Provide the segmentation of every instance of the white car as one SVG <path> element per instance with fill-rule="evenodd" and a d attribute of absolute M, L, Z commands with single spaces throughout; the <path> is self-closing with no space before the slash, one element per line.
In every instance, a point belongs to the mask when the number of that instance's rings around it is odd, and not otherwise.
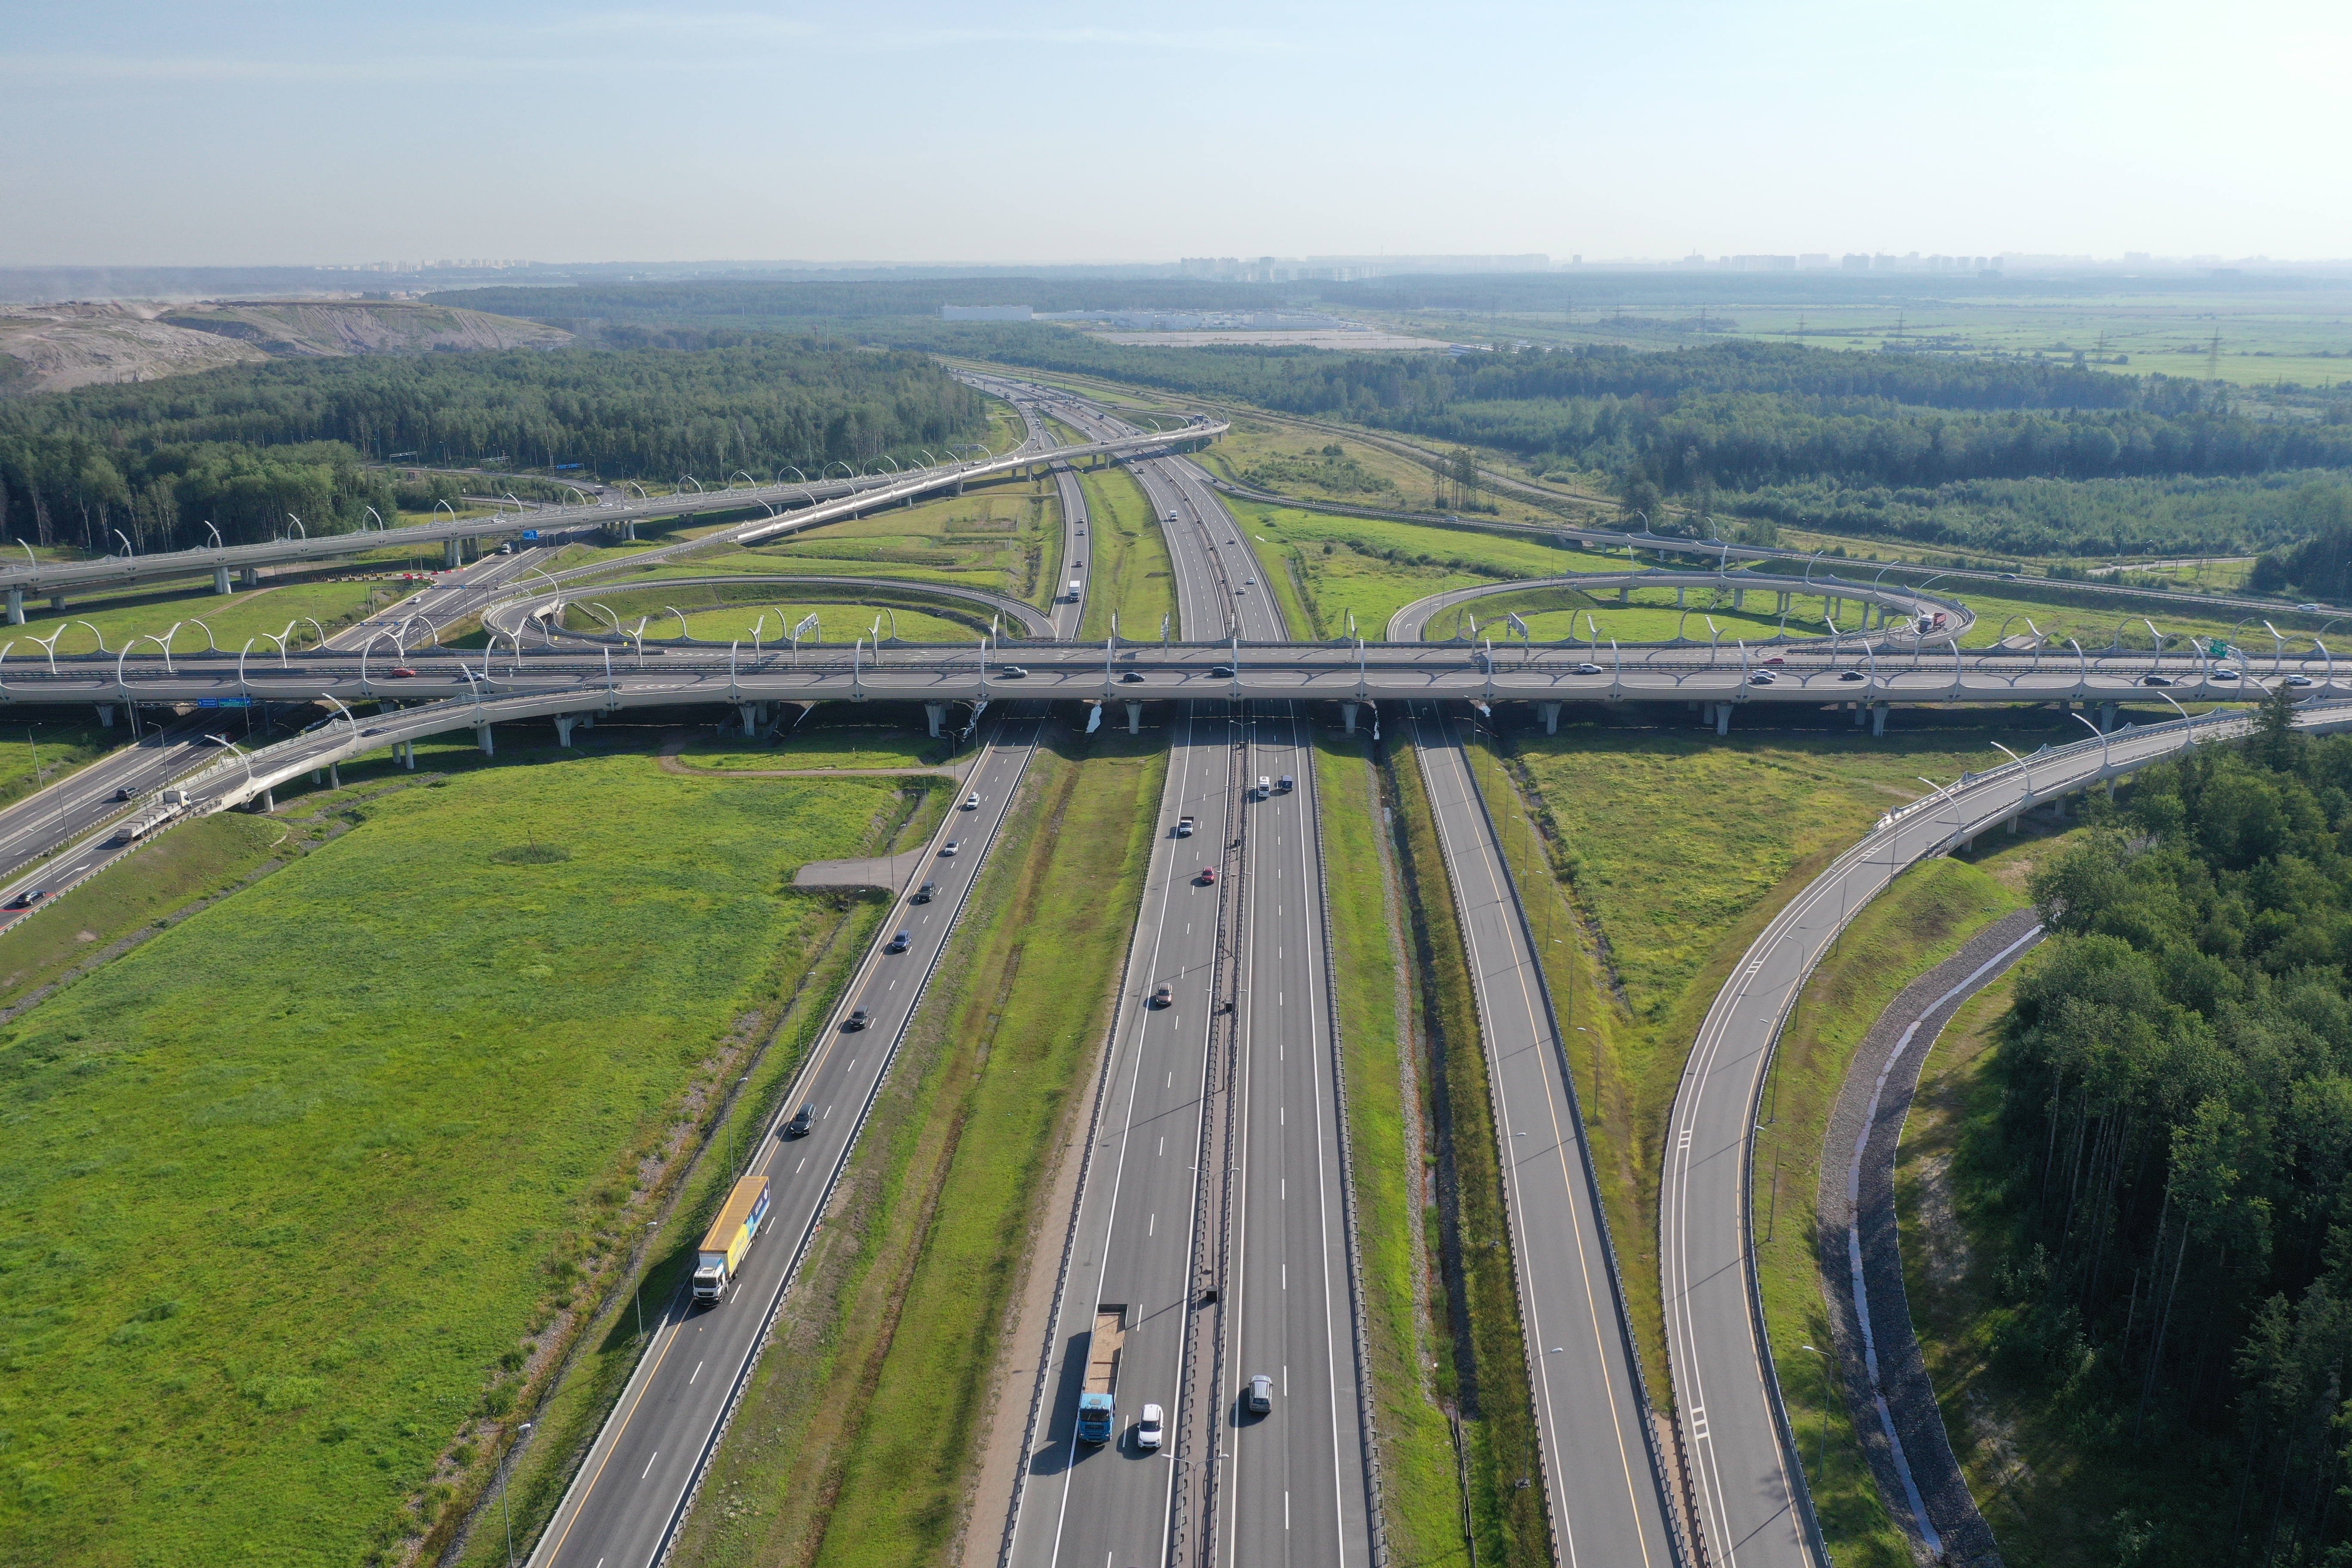
<path fill-rule="evenodd" d="M 1160 1447 L 1164 1440 L 1164 1415 L 1162 1406 L 1155 1403 L 1147 1403 L 1142 1406 L 1135 1432 L 1135 1444 L 1139 1450 L 1155 1450 Z"/>
<path fill-rule="evenodd" d="M 942 858 L 951 858 L 956 856 L 960 849 L 960 841 L 950 840 L 945 843 L 940 852 Z"/>
<path fill-rule="evenodd" d="M 968 811 L 975 811 L 980 807 L 981 798 L 976 792 L 969 795 L 963 803 L 961 809 Z"/>

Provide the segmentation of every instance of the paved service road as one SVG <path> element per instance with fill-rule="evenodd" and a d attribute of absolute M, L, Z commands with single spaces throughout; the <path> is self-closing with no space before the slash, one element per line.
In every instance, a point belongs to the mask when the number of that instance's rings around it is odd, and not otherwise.
<path fill-rule="evenodd" d="M 1840 858 L 1772 919 L 1718 994 L 1697 1035 L 1673 1104 L 1662 1176 L 1660 1240 L 1669 1359 L 1708 1562 L 1723 1568 L 1819 1568 L 1824 1563 L 1759 1321 L 1749 1240 L 1753 1127 L 1773 1044 L 1794 994 L 1832 938 L 1906 866 L 1990 830 L 2029 805 L 2063 796 L 2178 752 L 2195 736 L 2244 735 L 2246 721 L 2218 714 L 2189 725 L 2178 721 L 2084 741 L 1990 771 L 1896 812 Z M 2352 728 L 2352 704 L 2334 703 L 2304 711 L 2297 721 L 2309 731 Z"/>
<path fill-rule="evenodd" d="M 1415 704 L 1412 723 L 1443 848 L 1451 873 L 1493 1086 L 1519 1297 L 1556 1561 L 1615 1568 L 1669 1568 L 1678 1561 L 1664 1481 L 1654 1451 L 1629 1330 L 1612 1270 L 1559 1030 L 1538 979 L 1520 907 L 1457 735 L 1434 705 Z"/>
<path fill-rule="evenodd" d="M 719 1305 L 698 1311 L 684 1290 L 663 1305 L 643 1359 L 530 1558 L 535 1568 L 646 1568 L 658 1561 L 683 1514 L 732 1403 L 747 1382 L 769 1326 L 899 1041 L 1033 752 L 1041 719 L 1019 714 L 1003 721 L 964 785 L 982 797 L 979 812 L 951 812 L 932 841 L 930 856 L 899 895 L 885 929 L 912 932 L 912 948 L 902 955 L 870 950 L 773 1118 L 750 1147 L 746 1170 L 769 1173 L 773 1184 L 768 1231 L 751 1247 L 743 1271 Z M 805 1138 L 785 1142 L 779 1128 L 803 1103 L 814 1107 L 814 1128 Z M 922 880 L 940 884 L 933 901 L 917 906 L 908 897 Z M 869 1026 L 849 1033 L 843 1022 L 856 1006 L 870 1010 Z M 679 1233 L 667 1238 L 672 1247 L 691 1247 L 699 1237 Z M 955 858 L 939 852 L 949 839 L 961 841 Z"/>

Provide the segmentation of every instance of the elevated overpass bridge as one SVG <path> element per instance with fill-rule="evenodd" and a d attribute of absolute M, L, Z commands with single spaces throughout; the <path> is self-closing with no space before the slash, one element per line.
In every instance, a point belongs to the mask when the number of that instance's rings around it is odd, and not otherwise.
<path fill-rule="evenodd" d="M 593 527 L 625 531 L 643 520 L 761 510 L 770 514 L 697 544 L 755 542 L 944 490 L 959 493 L 967 483 L 1044 471 L 1050 462 L 1082 463 L 1136 457 L 1222 436 L 1229 426 L 1202 419 L 1178 430 L 1139 434 L 1075 447 L 1045 447 L 1034 437 L 1006 456 L 951 462 L 893 474 L 790 484 L 781 483 L 623 500 L 611 497 L 573 505 L 523 509 L 496 516 L 230 546 L 64 563 L 39 562 L 0 567 L 9 625 L 26 624 L 26 598 L 47 595 L 61 610 L 68 595 L 212 576 L 215 593 L 231 594 L 238 575 L 254 586 L 260 568 L 321 562 L 382 550 L 441 551 L 448 565 L 457 565 L 465 542 Z"/>

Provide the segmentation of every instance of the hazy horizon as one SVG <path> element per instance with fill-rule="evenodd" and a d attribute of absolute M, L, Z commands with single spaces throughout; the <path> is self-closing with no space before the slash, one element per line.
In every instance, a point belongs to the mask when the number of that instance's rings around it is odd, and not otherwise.
<path fill-rule="evenodd" d="M 0 55 L 0 129 L 16 154 L 0 176 L 0 267 L 303 266 L 490 257 L 587 265 L 673 257 L 791 258 L 816 266 L 1111 266 L 1197 256 L 1549 255 L 1559 260 L 1828 252 L 2333 259 L 2352 256 L 2326 88 L 2352 42 L 2352 12 L 2296 0 L 2256 0 L 2217 28 L 2210 8 L 2094 0 L 2061 12 L 2011 0 L 1934 18 L 1842 0 L 1754 6 L 1683 0 L 1630 14 L 1596 6 L 1210 5 L 1134 26 L 1062 3 L 986 22 L 931 1 L 873 8 L 759 5 L 570 12 L 535 1 L 482 11 L 436 0 L 393 14 L 106 1 L 20 14 Z"/>

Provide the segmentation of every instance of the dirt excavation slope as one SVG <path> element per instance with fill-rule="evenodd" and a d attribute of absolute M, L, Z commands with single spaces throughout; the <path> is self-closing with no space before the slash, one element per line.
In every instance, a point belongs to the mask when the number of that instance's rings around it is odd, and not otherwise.
<path fill-rule="evenodd" d="M 299 300 L 295 301 L 212 301 L 176 305 L 129 301 L 0 306 L 0 393 L 14 395 L 151 379 L 273 358 L 558 346 L 571 341 L 570 333 L 538 323 L 444 306 L 394 301 Z"/>

